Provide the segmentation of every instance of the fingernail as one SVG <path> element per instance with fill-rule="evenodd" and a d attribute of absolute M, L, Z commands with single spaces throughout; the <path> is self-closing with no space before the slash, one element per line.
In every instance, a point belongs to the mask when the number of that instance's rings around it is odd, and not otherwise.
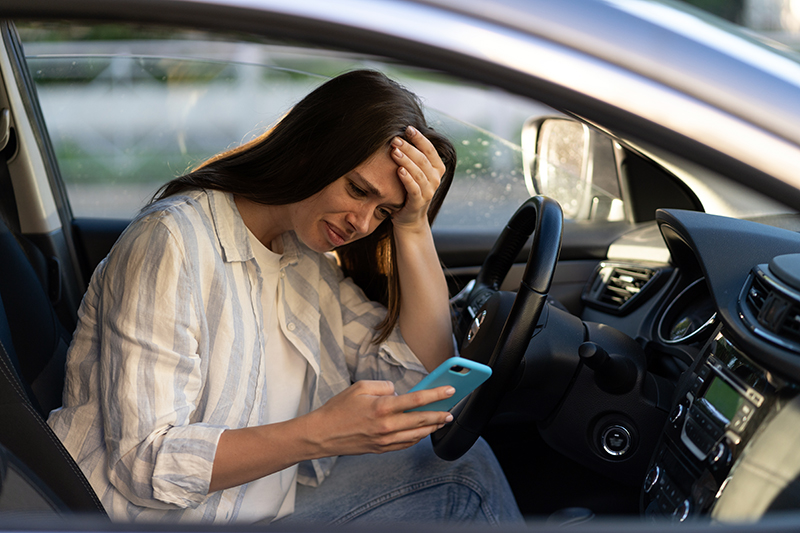
<path fill-rule="evenodd" d="M 452 414 L 448 414 L 445 420 L 446 420 L 446 423 L 452 422 L 453 418 L 453 416 Z"/>
<path fill-rule="evenodd" d="M 414 127 L 409 125 L 406 130 L 406 134 L 410 137 L 413 137 L 415 134 L 416 136 L 417 131 Z"/>
<path fill-rule="evenodd" d="M 400 138 L 396 137 L 392 139 L 391 144 L 394 146 L 398 147 L 402 146 L 402 141 Z"/>
<path fill-rule="evenodd" d="M 451 387 L 449 387 L 445 389 L 446 394 L 451 395 L 455 393 L 455 388 Z"/>
<path fill-rule="evenodd" d="M 406 176 L 407 172 L 405 168 L 403 167 L 399 167 L 399 172 L 402 176 Z"/>
<path fill-rule="evenodd" d="M 403 156 L 403 153 L 397 148 L 396 147 L 393 151 L 393 154 L 397 157 L 399 158 Z"/>

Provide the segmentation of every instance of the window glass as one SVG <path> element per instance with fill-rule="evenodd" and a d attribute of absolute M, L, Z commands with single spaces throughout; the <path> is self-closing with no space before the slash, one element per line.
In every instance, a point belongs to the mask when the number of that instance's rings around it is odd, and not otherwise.
<path fill-rule="evenodd" d="M 125 26 L 37 24 L 18 24 L 27 59 L 75 217 L 131 218 L 164 182 L 193 168 L 209 156 L 260 135 L 305 94 L 329 77 L 353 68 L 380 69 L 422 97 L 430 121 L 454 141 L 459 157 L 456 178 L 435 226 L 451 231 L 501 228 L 513 212 L 529 195 L 522 169 L 521 132 L 526 119 L 556 112 L 533 101 L 428 71 L 416 69 L 378 58 L 287 44 L 224 40 L 207 34 Z"/>

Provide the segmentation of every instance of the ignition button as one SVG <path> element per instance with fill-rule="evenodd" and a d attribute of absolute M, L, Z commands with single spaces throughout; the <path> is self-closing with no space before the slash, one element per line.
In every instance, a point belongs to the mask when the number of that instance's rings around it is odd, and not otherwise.
<path fill-rule="evenodd" d="M 601 444 L 604 451 L 611 456 L 618 457 L 625 455 L 630 450 L 632 438 L 628 429 L 620 425 L 612 425 L 605 429 L 601 436 Z"/>

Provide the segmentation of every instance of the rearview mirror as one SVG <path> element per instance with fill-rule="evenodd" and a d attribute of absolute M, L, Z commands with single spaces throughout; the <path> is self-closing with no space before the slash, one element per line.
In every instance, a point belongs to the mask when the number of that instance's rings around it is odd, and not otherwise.
<path fill-rule="evenodd" d="M 554 198 L 561 204 L 565 218 L 576 220 L 598 220 L 613 221 L 624 220 L 626 216 L 618 176 L 614 143 L 610 138 L 575 120 L 549 117 L 530 119 L 525 123 L 522 133 L 522 142 L 525 182 L 530 195 L 541 194 Z"/>

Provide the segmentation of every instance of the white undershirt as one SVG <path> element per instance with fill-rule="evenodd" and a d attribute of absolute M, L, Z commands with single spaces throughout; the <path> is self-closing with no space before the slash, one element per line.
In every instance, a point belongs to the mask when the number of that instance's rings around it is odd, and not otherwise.
<path fill-rule="evenodd" d="M 308 364 L 306 359 L 291 343 L 282 332 L 277 321 L 277 290 L 280 279 L 280 256 L 267 248 L 248 230 L 255 259 L 261 270 L 263 282 L 262 301 L 265 345 L 262 354 L 261 370 L 266 376 L 266 389 L 259 388 L 256 393 L 256 407 L 251 414 L 249 425 L 255 425 L 259 417 L 258 410 L 265 409 L 269 423 L 283 422 L 308 412 L 308 398 L 306 379 Z M 286 516 L 294 511 L 297 464 L 284 470 L 251 482 L 246 491 L 238 516 L 239 522 L 249 522 Z"/>

